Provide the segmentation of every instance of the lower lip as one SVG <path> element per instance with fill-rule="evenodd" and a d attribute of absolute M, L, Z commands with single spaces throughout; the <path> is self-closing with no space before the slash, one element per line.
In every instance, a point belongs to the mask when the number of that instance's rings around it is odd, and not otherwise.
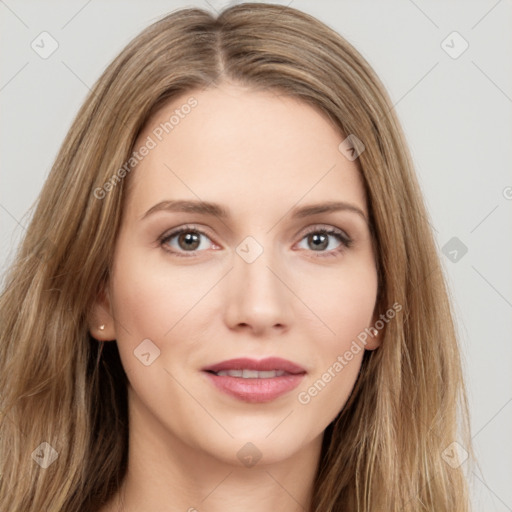
<path fill-rule="evenodd" d="M 213 384 L 220 390 L 236 398 L 246 402 L 256 403 L 269 402 L 290 391 L 297 387 L 305 376 L 305 373 L 299 374 L 290 374 L 272 378 L 245 378 L 225 376 L 219 376 L 209 372 L 205 372 Z"/>

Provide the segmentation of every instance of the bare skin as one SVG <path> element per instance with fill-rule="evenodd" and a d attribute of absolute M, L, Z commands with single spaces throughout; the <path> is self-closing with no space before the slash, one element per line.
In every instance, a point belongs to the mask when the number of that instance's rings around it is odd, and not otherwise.
<path fill-rule="evenodd" d="M 149 135 L 158 143 L 130 174 L 130 188 L 114 256 L 114 268 L 106 295 L 98 298 L 90 331 L 98 340 L 116 340 L 128 379 L 130 444 L 128 473 L 121 490 L 100 512 L 159 512 L 308 511 L 324 430 L 343 408 L 356 380 L 364 352 L 379 347 L 379 337 L 369 338 L 367 345 L 344 364 L 342 371 L 333 372 L 333 365 L 362 331 L 373 323 L 377 289 L 377 278 L 363 185 L 355 161 L 350 161 L 337 149 L 344 137 L 319 111 L 293 98 L 266 91 L 256 91 L 224 82 L 219 88 L 187 92 L 154 115 L 134 147 L 140 147 Z M 289 360 L 306 369 L 305 377 L 298 387 L 266 403 L 249 403 L 218 390 L 202 369 L 207 365 L 242 356 L 260 360 L 271 355 Z M 143 216 L 160 201 L 178 199 L 216 202 L 228 209 L 229 217 L 161 210 Z M 153 130 L 192 96 L 199 103 L 159 142 Z M 346 209 L 293 218 L 295 207 L 340 200 L 360 210 Z M 150 365 L 143 364 L 133 351 L 147 338 L 161 353 Z M 186 225 L 199 237 L 193 250 L 180 234 L 161 242 L 160 237 Z M 309 389 L 330 370 L 330 381 L 316 394 Z M 348 247 L 336 235 L 317 233 L 321 229 L 333 229 L 353 241 Z M 259 462 L 249 467 L 241 456 L 248 450 Z M 250 263 L 240 255 L 255 254 L 259 246 L 263 252 Z"/>

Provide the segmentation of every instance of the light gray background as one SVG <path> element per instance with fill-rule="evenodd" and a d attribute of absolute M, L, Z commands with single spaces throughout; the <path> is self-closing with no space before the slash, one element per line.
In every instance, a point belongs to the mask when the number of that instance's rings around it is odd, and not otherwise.
<path fill-rule="evenodd" d="M 467 247 L 467 253 L 451 261 L 448 247 L 442 257 L 455 308 L 469 390 L 474 441 L 481 468 L 471 475 L 474 511 L 512 511 L 512 336 L 512 174 L 510 169 L 512 146 L 512 4 L 511 0 L 431 2 L 426 0 L 364 1 L 292 1 L 289 5 L 314 15 L 344 35 L 374 67 L 390 93 L 407 136 L 430 212 L 439 250 L 454 236 Z M 0 271 L 4 270 L 28 222 L 27 211 L 37 196 L 66 133 L 89 88 L 116 54 L 147 25 L 174 9 L 190 5 L 217 11 L 228 3 L 218 0 L 188 2 L 168 1 L 84 1 L 38 2 L 0 0 L 0 110 L 1 183 L 0 190 Z M 31 47 L 31 42 L 44 30 L 58 41 L 59 47 L 48 59 L 42 59 Z M 470 44 L 467 50 L 455 59 L 447 54 L 441 43 L 455 30 Z M 445 42 L 455 51 L 462 46 L 452 37 Z"/>

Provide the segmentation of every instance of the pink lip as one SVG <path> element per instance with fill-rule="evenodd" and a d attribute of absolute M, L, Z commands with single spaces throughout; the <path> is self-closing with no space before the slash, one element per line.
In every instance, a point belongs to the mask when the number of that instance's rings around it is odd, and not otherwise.
<path fill-rule="evenodd" d="M 299 385 L 305 374 L 287 374 L 279 377 L 262 379 L 258 378 L 250 379 L 226 376 L 220 376 L 205 372 L 207 376 L 218 389 L 236 398 L 246 402 L 257 403 L 269 402 L 295 388 Z"/>
<path fill-rule="evenodd" d="M 305 376 L 306 372 L 303 368 L 289 361 L 279 358 L 267 358 L 259 361 L 245 358 L 240 358 L 221 362 L 203 369 L 210 380 L 218 389 L 238 399 L 252 403 L 269 402 L 297 387 Z M 224 370 L 236 370 L 247 369 L 261 371 L 281 370 L 287 373 L 281 376 L 272 378 L 247 378 L 224 376 L 219 376 L 214 373 Z"/>

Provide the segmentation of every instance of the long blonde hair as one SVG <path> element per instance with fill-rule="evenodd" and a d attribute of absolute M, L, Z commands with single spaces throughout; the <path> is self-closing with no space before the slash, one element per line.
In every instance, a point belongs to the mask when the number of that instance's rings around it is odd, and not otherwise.
<path fill-rule="evenodd" d="M 360 374 L 347 404 L 325 431 L 320 463 L 314 484 L 312 506 L 314 512 L 354 511 L 365 512 L 465 512 L 469 510 L 468 486 L 461 466 L 447 463 L 457 441 L 472 459 L 467 405 L 459 351 L 443 273 L 405 139 L 385 89 L 365 59 L 339 34 L 309 15 L 289 7 L 249 2 L 226 9 L 217 17 L 201 9 L 183 9 L 165 16 L 138 35 L 107 68 L 87 97 L 63 143 L 37 203 L 33 217 L 6 278 L 0 304 L 0 503 L 11 512 L 95 511 L 117 491 L 126 472 L 128 441 L 127 381 L 115 343 L 106 343 L 103 352 L 87 330 L 92 303 L 107 285 L 129 174 L 99 200 L 96 193 L 129 159 L 138 135 L 150 116 L 167 101 L 195 88 L 206 88 L 225 79 L 249 87 L 282 91 L 322 110 L 345 136 L 355 134 L 366 146 L 357 161 L 367 194 L 379 273 L 378 311 L 383 312 L 398 302 L 403 309 L 386 327 L 381 347 L 365 352 Z M 46 468 L 35 462 L 42 452 L 58 458 Z"/>

